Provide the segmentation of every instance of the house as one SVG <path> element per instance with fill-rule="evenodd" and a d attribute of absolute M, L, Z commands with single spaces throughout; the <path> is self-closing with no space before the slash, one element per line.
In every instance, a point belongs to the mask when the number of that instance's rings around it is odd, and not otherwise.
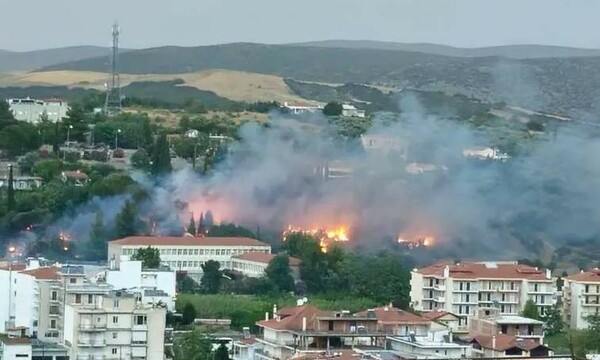
<path fill-rule="evenodd" d="M 483 308 L 478 308 L 469 323 L 469 334 L 487 335 L 504 334 L 520 337 L 518 338 L 534 339 L 543 344 L 544 336 L 544 322 L 516 315 L 511 315 L 501 314 L 499 308 L 487 307 Z"/>
<path fill-rule="evenodd" d="M 69 109 L 68 103 L 64 100 L 56 99 L 40 100 L 28 98 L 16 98 L 7 100 L 10 110 L 16 120 L 37 124 L 45 113 L 49 121 L 54 122 L 60 121 L 65 116 Z"/>
<path fill-rule="evenodd" d="M 451 330 L 443 330 L 445 331 L 431 332 L 424 336 L 418 337 L 412 334 L 401 336 L 387 336 L 387 342 L 394 355 L 406 359 L 427 359 L 431 358 L 440 359 L 458 359 L 467 357 L 470 353 L 472 347 L 466 344 L 461 344 L 453 342 L 453 336 Z"/>
<path fill-rule="evenodd" d="M 271 246 L 257 240 L 245 237 L 196 237 L 192 236 L 174 237 L 148 236 L 133 236 L 109 242 L 108 249 L 108 261 L 115 261 L 115 266 L 119 268 L 122 255 L 131 256 L 139 249 L 150 247 L 159 249 L 161 261 L 176 271 L 185 271 L 193 278 L 200 281 L 202 273 L 202 265 L 209 260 L 219 261 L 221 268 L 232 269 L 232 257 L 247 253 L 255 252 L 271 254 Z"/>
<path fill-rule="evenodd" d="M 432 321 L 424 317 L 396 308 L 391 305 L 370 309 L 357 313 L 357 316 L 376 319 L 378 329 L 389 335 L 405 335 L 414 334 L 417 336 L 426 336 L 429 332 L 432 325 Z"/>
<path fill-rule="evenodd" d="M 571 329 L 585 329 L 589 327 L 587 318 L 591 315 L 600 315 L 600 268 L 595 268 L 588 271 L 582 271 L 579 273 L 568 276 L 564 278 L 563 295 L 563 314 L 565 322 Z"/>
<path fill-rule="evenodd" d="M 185 137 L 190 138 L 198 138 L 199 136 L 199 131 L 195 129 L 190 129 L 185 132 Z"/>
<path fill-rule="evenodd" d="M 465 148 L 462 153 L 465 158 L 472 158 L 480 160 L 492 160 L 505 161 L 511 158 L 506 154 L 495 148 L 483 147 L 474 147 L 472 148 Z"/>
<path fill-rule="evenodd" d="M 102 277 L 107 284 L 111 285 L 116 289 L 127 289 L 141 294 L 141 302 L 145 304 L 156 304 L 163 303 L 169 311 L 175 311 L 176 285 L 176 272 L 168 267 L 163 266 L 157 269 L 148 269 L 142 267 L 142 262 L 130 260 L 128 256 L 122 256 L 118 264 L 115 260 L 110 261 L 109 268 L 103 272 Z"/>
<path fill-rule="evenodd" d="M 13 188 L 16 190 L 31 190 L 42 186 L 43 180 L 42 178 L 33 176 L 13 176 Z M 0 177 L 0 188 L 7 187 L 8 185 L 8 177 Z"/>
<path fill-rule="evenodd" d="M 430 320 L 434 322 L 439 323 L 443 325 L 455 333 L 460 331 L 459 327 L 460 317 L 454 314 L 441 309 L 437 310 L 429 311 L 421 313 L 421 316 Z"/>
<path fill-rule="evenodd" d="M 249 277 L 261 277 L 265 276 L 265 271 L 269 264 L 276 256 L 275 254 L 258 252 L 251 252 L 233 256 L 231 259 L 231 270 L 237 271 Z M 300 278 L 299 274 L 300 260 L 293 257 L 289 257 L 289 265 L 292 273 L 295 279 L 299 279 Z"/>
<path fill-rule="evenodd" d="M 88 180 L 88 175 L 83 172 L 79 171 L 81 170 L 78 170 L 74 171 L 63 171 L 61 175 L 62 180 L 63 182 L 71 185 L 80 186 L 84 186 L 87 184 Z"/>
<path fill-rule="evenodd" d="M 315 167 L 314 171 L 316 176 L 324 180 L 330 180 L 350 178 L 354 176 L 354 170 L 352 165 L 343 161 L 339 160 L 334 160 Z"/>
<path fill-rule="evenodd" d="M 32 352 L 31 339 L 27 337 L 0 334 L 0 359 L 7 359 L 14 360 L 18 359 L 27 360 L 32 360 Z"/>
<path fill-rule="evenodd" d="M 408 141 L 402 138 L 385 134 L 370 134 L 366 135 L 361 135 L 360 140 L 364 150 L 367 152 L 380 153 L 394 153 L 405 159 L 407 155 Z"/>
<path fill-rule="evenodd" d="M 289 104 L 288 102 L 284 102 L 282 109 L 292 114 L 314 113 L 319 112 L 323 110 L 323 106 L 319 105 L 299 105 Z"/>
<path fill-rule="evenodd" d="M 555 303 L 556 283 L 549 270 L 541 269 L 512 262 L 465 262 L 457 263 L 441 262 L 421 269 L 414 269 L 411 273 L 411 289 L 410 294 L 412 306 L 418 311 L 444 310 L 460 316 L 459 325 L 459 331 L 467 331 L 469 318 L 473 317 L 476 307 L 488 307 L 494 304 L 499 308 L 500 314 L 517 315 L 522 312 L 528 300 L 533 300 L 541 314 Z"/>
<path fill-rule="evenodd" d="M 342 104 L 342 116 L 349 117 L 355 117 L 364 118 L 366 117 L 366 113 L 364 110 L 360 110 L 355 107 L 355 106 L 348 104 Z"/>
<path fill-rule="evenodd" d="M 525 339 L 506 334 L 498 334 L 496 335 L 477 335 L 470 341 L 473 346 L 472 355 L 473 358 L 492 358 L 515 357 L 545 358 L 554 355 L 552 350 L 538 341 L 533 339 Z"/>

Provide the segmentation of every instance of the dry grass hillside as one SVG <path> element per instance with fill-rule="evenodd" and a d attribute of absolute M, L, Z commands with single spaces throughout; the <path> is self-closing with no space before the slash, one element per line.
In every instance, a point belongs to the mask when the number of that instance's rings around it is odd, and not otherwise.
<path fill-rule="evenodd" d="M 188 86 L 203 90 L 211 91 L 223 97 L 238 101 L 254 102 L 258 101 L 301 102 L 306 103 L 307 101 L 296 95 L 292 91 L 285 83 L 281 77 L 269 75 L 236 71 L 215 69 L 217 70 L 206 70 L 194 73 L 176 74 L 160 74 L 138 75 L 124 74 L 120 76 L 123 87 L 133 82 L 148 81 L 166 81 L 180 79 L 186 83 L 181 86 Z M 46 71 L 44 72 L 10 73 L 0 74 L 0 86 L 4 87 L 11 86 L 61 86 L 103 89 L 108 77 L 106 73 L 85 71 Z"/>

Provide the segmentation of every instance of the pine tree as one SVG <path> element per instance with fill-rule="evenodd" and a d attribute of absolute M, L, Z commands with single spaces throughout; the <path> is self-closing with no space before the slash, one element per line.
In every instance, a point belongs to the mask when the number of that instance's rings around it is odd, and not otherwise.
<path fill-rule="evenodd" d="M 196 227 L 195 220 L 193 214 L 192 214 L 189 225 L 188 224 L 187 232 L 192 235 L 196 236 L 197 235 L 196 231 Z"/>
<path fill-rule="evenodd" d="M 13 166 L 9 165 L 8 189 L 7 192 L 7 208 L 8 212 L 16 210 L 16 203 L 14 190 L 13 177 Z"/>
<path fill-rule="evenodd" d="M 229 351 L 225 343 L 221 343 L 219 347 L 215 350 L 214 356 L 214 360 L 228 360 L 230 359 L 229 355 Z"/>
<path fill-rule="evenodd" d="M 129 199 L 125 204 L 121 211 L 116 218 L 116 234 L 118 238 L 122 238 L 134 235 L 136 234 L 138 227 L 137 211 L 136 206 L 134 202 Z"/>
<path fill-rule="evenodd" d="M 90 258 L 94 260 L 100 260 L 105 258 L 107 249 L 107 239 L 105 230 L 104 226 L 103 215 L 102 211 L 99 210 L 96 214 L 94 222 L 90 231 L 90 238 L 89 242 L 90 252 Z"/>
<path fill-rule="evenodd" d="M 155 175 L 163 175 L 172 171 L 169 145 L 165 134 L 163 134 L 158 137 L 153 147 L 151 169 L 151 173 Z"/>
<path fill-rule="evenodd" d="M 206 230 L 204 222 L 204 215 L 205 214 L 201 213 L 198 223 L 197 233 L 202 235 L 206 234 Z"/>
<path fill-rule="evenodd" d="M 208 211 L 207 211 L 205 216 L 204 219 L 204 227 L 206 230 L 210 230 L 210 229 L 214 224 L 214 220 L 212 212 L 210 210 Z"/>

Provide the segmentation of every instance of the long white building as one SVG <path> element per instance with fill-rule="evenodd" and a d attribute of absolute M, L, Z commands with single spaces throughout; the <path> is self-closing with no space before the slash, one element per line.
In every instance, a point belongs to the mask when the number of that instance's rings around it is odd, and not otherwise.
<path fill-rule="evenodd" d="M 131 256 L 138 250 L 150 247 L 158 249 L 160 253 L 161 262 L 178 271 L 184 271 L 196 278 L 202 274 L 201 266 L 210 260 L 219 261 L 221 268 L 232 269 L 232 257 L 243 254 L 254 252 L 270 254 L 272 246 L 254 239 L 243 237 L 196 237 L 190 236 L 174 237 L 133 236 L 109 242 L 108 249 L 108 260 L 113 261 L 119 267 L 122 255 Z"/>
<path fill-rule="evenodd" d="M 600 316 L 600 269 L 596 268 L 589 271 L 581 271 L 580 273 L 569 276 L 564 279 L 563 294 L 563 314 L 565 319 L 565 323 L 572 329 L 585 329 L 589 327 L 588 316 Z"/>
<path fill-rule="evenodd" d="M 37 99 L 26 98 L 24 99 L 8 99 L 9 107 L 15 119 L 20 121 L 24 121 L 32 123 L 38 123 L 44 113 L 45 113 L 50 121 L 55 122 L 62 120 L 66 115 L 69 109 L 68 103 L 66 101 L 58 99 L 39 100 Z"/>
<path fill-rule="evenodd" d="M 556 285 L 550 271 L 519 264 L 515 262 L 463 262 L 461 263 L 440 263 L 420 269 L 414 269 L 411 273 L 411 303 L 415 310 L 424 311 L 444 310 L 458 315 L 461 319 L 459 324 L 462 329 L 466 328 L 469 318 L 473 315 L 476 308 L 492 306 L 499 308 L 501 314 L 519 314 L 524 308 L 526 301 L 531 300 L 537 305 L 540 312 L 555 304 Z"/>

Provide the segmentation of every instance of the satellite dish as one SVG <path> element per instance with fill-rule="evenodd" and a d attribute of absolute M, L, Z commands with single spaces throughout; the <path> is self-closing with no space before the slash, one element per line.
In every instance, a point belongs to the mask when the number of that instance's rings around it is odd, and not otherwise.
<path fill-rule="evenodd" d="M 308 298 L 306 297 L 305 297 L 301 300 L 305 303 L 309 302 L 308 301 Z"/>

